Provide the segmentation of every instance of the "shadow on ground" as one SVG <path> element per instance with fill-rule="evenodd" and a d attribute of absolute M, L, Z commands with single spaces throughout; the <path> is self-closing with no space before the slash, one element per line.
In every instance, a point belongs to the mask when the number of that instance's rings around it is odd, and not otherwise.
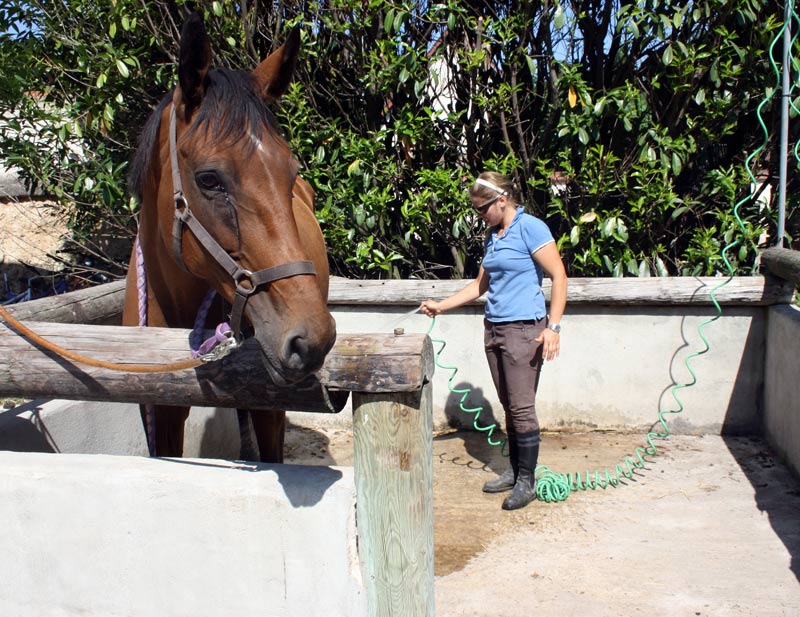
<path fill-rule="evenodd" d="M 755 504 L 759 511 L 766 515 L 774 532 L 784 545 L 791 556 L 791 570 L 800 582 L 800 512 L 797 508 L 797 498 L 800 498 L 800 486 L 788 467 L 780 463 L 776 455 L 763 439 L 755 437 L 723 437 L 724 443 L 748 480 L 753 487 Z"/>

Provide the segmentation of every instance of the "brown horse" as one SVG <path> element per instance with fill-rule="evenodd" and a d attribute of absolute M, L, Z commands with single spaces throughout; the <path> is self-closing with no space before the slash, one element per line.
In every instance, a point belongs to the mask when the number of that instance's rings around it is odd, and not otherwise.
<path fill-rule="evenodd" d="M 218 294 L 205 326 L 212 328 L 228 314 L 224 307 L 232 307 L 233 337 L 241 337 L 240 331 L 251 331 L 262 349 L 265 368 L 276 384 L 294 384 L 320 368 L 335 339 L 335 323 L 327 308 L 328 266 L 323 237 L 313 211 L 313 189 L 298 176 L 298 164 L 276 126 L 268 105 L 283 94 L 290 83 L 299 49 L 299 32 L 295 29 L 281 46 L 249 74 L 220 68 L 212 69 L 209 40 L 200 16 L 192 15 L 184 26 L 180 41 L 179 84 L 161 103 L 145 125 L 131 169 L 130 185 L 140 204 L 139 239 L 146 283 L 146 326 L 192 328 L 209 288 Z M 188 407 L 156 406 L 149 426 L 151 455 L 181 457 Z M 282 462 L 285 411 L 254 411 L 251 415 L 262 462 Z M 123 325 L 140 324 L 136 249 L 127 276 Z"/>

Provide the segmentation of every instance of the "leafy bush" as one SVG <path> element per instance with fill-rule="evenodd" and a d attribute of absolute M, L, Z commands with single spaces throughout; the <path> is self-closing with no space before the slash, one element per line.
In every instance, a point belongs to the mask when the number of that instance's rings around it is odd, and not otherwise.
<path fill-rule="evenodd" d="M 217 62 L 248 70 L 278 44 L 290 26 L 303 25 L 304 51 L 295 83 L 275 110 L 317 196 L 317 210 L 335 273 L 353 277 L 458 277 L 475 275 L 480 262 L 483 232 L 466 199 L 465 189 L 480 170 L 495 169 L 516 179 L 523 202 L 553 229 L 572 276 L 712 275 L 726 272 L 721 253 L 730 242 L 737 244 L 726 255 L 739 275 L 751 273 L 763 234 L 774 233 L 774 214 L 751 196 L 752 175 L 766 169 L 768 187 L 776 186 L 778 107 L 769 46 L 779 31 L 782 9 L 764 0 L 697 0 L 679 5 L 655 1 L 590 3 L 572 0 L 554 4 L 448 0 L 435 4 L 396 0 L 284 3 L 271 14 L 249 12 L 250 3 L 195 2 L 205 13 Z M 179 30 L 190 2 L 76 1 L 0 2 L 1 105 L 16 118 L 0 128 L 0 139 L 8 158 L 71 210 L 76 229 L 87 234 L 100 222 L 130 213 L 124 181 L 126 165 L 147 112 L 173 82 Z M 798 237 L 797 177 L 790 176 L 788 231 Z M 21 136 L 25 130 L 39 132 L 36 140 Z"/>

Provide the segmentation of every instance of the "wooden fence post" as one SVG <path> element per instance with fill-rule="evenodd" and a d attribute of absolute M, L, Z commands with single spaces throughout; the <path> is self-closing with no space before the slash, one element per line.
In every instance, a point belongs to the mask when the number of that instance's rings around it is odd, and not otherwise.
<path fill-rule="evenodd" d="M 434 613 L 432 437 L 432 384 L 428 378 L 420 390 L 413 392 L 373 393 L 353 392 L 354 468 L 357 496 L 356 521 L 370 617 L 432 617 Z M 433 353 L 429 340 L 424 352 L 428 357 L 423 364 L 433 367 Z"/>

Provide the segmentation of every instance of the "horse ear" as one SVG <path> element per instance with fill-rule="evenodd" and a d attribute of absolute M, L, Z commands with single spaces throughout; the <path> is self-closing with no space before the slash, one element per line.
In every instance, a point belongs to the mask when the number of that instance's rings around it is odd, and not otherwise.
<path fill-rule="evenodd" d="M 186 21 L 181 32 L 179 67 L 178 72 L 181 98 L 185 108 L 184 112 L 187 117 L 192 110 L 198 106 L 202 100 L 205 90 L 205 79 L 212 61 L 211 50 L 208 36 L 201 16 L 197 13 L 192 13 Z"/>
<path fill-rule="evenodd" d="M 273 52 L 254 70 L 252 74 L 256 81 L 261 95 L 265 102 L 270 103 L 276 100 L 286 92 L 290 83 L 296 66 L 300 45 L 300 29 L 297 25 L 290 33 L 283 45 Z"/>

